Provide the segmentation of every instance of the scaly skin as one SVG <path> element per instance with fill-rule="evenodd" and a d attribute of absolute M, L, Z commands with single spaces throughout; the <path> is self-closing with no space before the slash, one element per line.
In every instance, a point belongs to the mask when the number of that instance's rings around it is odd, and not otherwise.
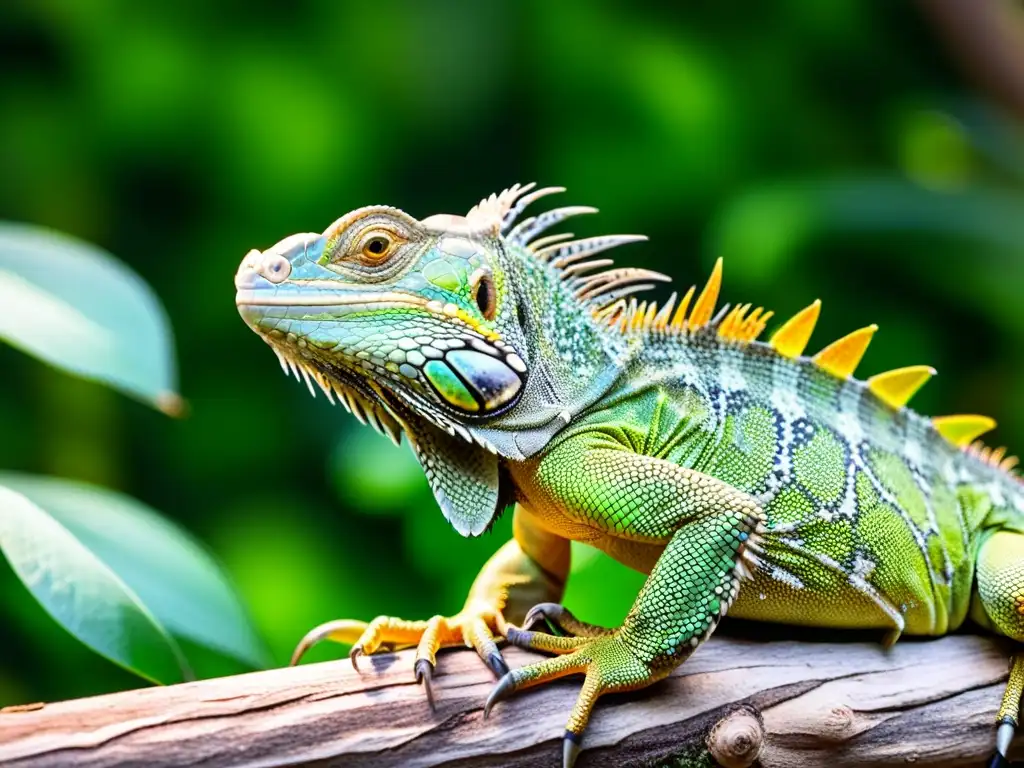
<path fill-rule="evenodd" d="M 531 192 L 528 185 L 485 200 L 466 216 L 434 216 L 420 222 L 393 208 L 373 207 L 352 211 L 321 234 L 298 235 L 246 258 L 236 278 L 239 312 L 289 367 L 396 441 L 404 432 L 423 466 L 443 514 L 462 535 L 480 535 L 515 501 L 515 536 L 484 567 L 459 615 L 412 622 L 385 616 L 370 622 L 336 621 L 311 631 L 295 655 L 323 637 L 353 644 L 352 657 L 384 648 L 417 646 L 415 673 L 429 688 L 439 647 L 471 644 L 500 679 L 484 710 L 514 691 L 573 673 L 586 678 L 565 730 L 564 764 L 573 764 L 594 703 L 602 693 L 643 687 L 667 675 L 706 639 L 726 612 L 752 619 L 827 627 L 878 628 L 891 643 L 903 633 L 941 635 L 970 617 L 992 630 L 1024 642 L 1024 488 L 1001 453 L 968 443 L 992 424 L 981 416 L 927 420 L 904 405 L 932 371 L 918 366 L 858 381 L 851 376 L 875 329 L 857 331 L 811 358 L 802 355 L 818 314 L 817 302 L 783 325 L 767 344 L 756 340 L 771 314 L 745 306 L 714 314 L 721 274 L 720 262 L 702 294 L 660 307 L 625 297 L 665 276 L 638 269 L 603 270 L 611 261 L 584 258 L 640 237 L 537 238 L 545 229 L 588 208 L 561 208 L 515 224 L 525 206 L 554 189 Z M 570 540 L 586 542 L 650 576 L 620 628 L 587 625 L 558 604 L 568 571 Z M 1013 734 L 1024 681 L 1024 657 L 1016 656 L 1000 715 L 997 762 Z M 500 638 L 556 656 L 509 672 L 495 641 Z M 528 629 L 543 617 L 569 634 L 555 637 Z"/>

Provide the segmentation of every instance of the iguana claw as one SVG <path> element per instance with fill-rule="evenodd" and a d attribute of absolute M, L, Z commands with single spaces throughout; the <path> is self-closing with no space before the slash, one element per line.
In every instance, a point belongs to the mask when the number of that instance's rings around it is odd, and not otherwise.
<path fill-rule="evenodd" d="M 486 662 L 495 675 L 500 678 L 509 672 L 509 668 L 502 655 L 497 650 L 488 655 Z"/>
<path fill-rule="evenodd" d="M 322 624 L 309 631 L 301 640 L 295 649 L 290 661 L 290 666 L 296 666 L 308 650 L 321 641 L 329 639 L 338 642 L 354 643 L 364 633 L 368 626 L 365 622 L 350 620 L 337 620 Z M 350 652 L 350 657 L 355 667 L 355 662 Z M 354 653 L 357 647 L 352 647 Z"/>
<path fill-rule="evenodd" d="M 353 669 L 361 674 L 361 671 L 358 665 L 358 658 L 363 652 L 360 646 L 355 645 L 351 648 L 348 656 Z"/>
<path fill-rule="evenodd" d="M 563 768 L 573 768 L 581 750 L 580 739 L 578 735 L 572 732 L 567 730 L 564 735 L 563 740 Z"/>
<path fill-rule="evenodd" d="M 432 710 L 436 709 L 432 686 L 432 679 L 435 665 L 425 658 L 419 658 L 415 663 L 414 669 L 416 682 L 423 684 L 428 703 Z"/>
<path fill-rule="evenodd" d="M 483 712 L 483 718 L 487 719 L 494 704 L 507 698 L 514 692 L 516 686 L 514 677 L 511 672 L 506 672 L 492 690 L 485 702 Z"/>
<path fill-rule="evenodd" d="M 600 626 L 580 621 L 567 609 L 562 605 L 551 601 L 534 605 L 527 614 L 522 624 L 523 629 L 544 620 L 550 627 L 556 628 L 576 637 L 596 637 L 610 635 L 613 630 Z"/>
<path fill-rule="evenodd" d="M 548 602 L 534 605 L 529 611 L 522 622 L 522 627 L 526 629 L 539 622 L 543 621 L 557 626 L 560 618 L 566 611 L 563 606 L 558 603 Z"/>

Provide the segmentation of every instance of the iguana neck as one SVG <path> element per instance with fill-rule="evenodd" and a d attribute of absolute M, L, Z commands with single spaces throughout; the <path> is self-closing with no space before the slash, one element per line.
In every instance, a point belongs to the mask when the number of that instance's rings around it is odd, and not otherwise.
<path fill-rule="evenodd" d="M 491 442 L 503 457 L 522 460 L 536 453 L 577 414 L 613 387 L 630 360 L 642 346 L 641 339 L 611 332 L 594 319 L 590 310 L 576 298 L 557 270 L 515 247 L 510 259 L 511 290 L 515 293 L 525 344 L 523 353 L 530 371 L 522 397 L 514 408 L 485 426 L 478 426 L 473 430 Z"/>

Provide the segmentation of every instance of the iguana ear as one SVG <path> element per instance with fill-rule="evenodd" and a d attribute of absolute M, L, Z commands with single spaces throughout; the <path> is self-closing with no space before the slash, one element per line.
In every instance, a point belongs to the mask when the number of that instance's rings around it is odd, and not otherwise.
<path fill-rule="evenodd" d="M 478 536 L 487 529 L 499 511 L 499 466 L 497 457 L 479 446 L 448 434 L 423 420 L 415 419 L 416 424 L 405 424 L 409 440 L 445 517 L 462 536 Z"/>

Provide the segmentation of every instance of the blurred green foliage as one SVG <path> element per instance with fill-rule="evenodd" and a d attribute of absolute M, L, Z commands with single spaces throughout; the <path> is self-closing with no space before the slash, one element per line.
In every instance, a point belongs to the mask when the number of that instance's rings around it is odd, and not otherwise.
<path fill-rule="evenodd" d="M 413 618 L 457 610 L 478 567 L 510 533 L 508 518 L 481 540 L 463 541 L 443 521 L 412 458 L 276 372 L 278 364 L 234 312 L 232 277 L 243 254 L 298 231 L 319 230 L 350 208 L 372 203 L 396 204 L 417 216 L 466 210 L 482 196 L 521 180 L 566 185 L 568 201 L 603 208 L 576 233 L 644 232 L 652 239 L 619 258 L 669 272 L 684 286 L 703 279 L 716 255 L 726 256 L 726 298 L 763 303 L 785 315 L 821 297 L 826 307 L 813 345 L 873 321 L 882 326 L 862 372 L 927 361 L 942 373 L 914 402 L 923 412 L 988 411 L 1002 422 L 996 439 L 1024 451 L 1024 410 L 1016 406 L 1024 379 L 1019 295 L 1024 282 L 1024 156 L 1019 131 L 963 78 L 916 5 L 853 0 L 694 4 L 564 2 L 223 2 L 133 3 L 126 0 L 16 0 L 0 10 L 0 217 L 56 227 L 96 243 L 125 259 L 159 294 L 175 330 L 189 418 L 175 423 L 93 384 L 59 376 L 13 350 L 0 347 L 0 466 L 76 478 L 118 488 L 164 512 L 200 537 L 226 565 L 279 664 L 308 627 L 331 618 L 397 614 Z M 5 570 L 0 573 L 0 615 L 12 618 L 2 635 L 0 703 L 69 697 L 138 684 L 64 635 Z M 567 602 L 585 619 L 616 624 L 628 607 L 642 577 L 578 547 Z M 324 659 L 340 650 L 318 646 L 312 655 Z"/>
<path fill-rule="evenodd" d="M 43 609 L 82 643 L 120 666 L 154 682 L 174 683 L 206 673 L 207 659 L 221 657 L 215 670 L 260 668 L 269 664 L 267 653 L 217 561 L 189 535 L 151 509 L 117 492 L 68 479 L 0 471 L 0 555 Z M 181 415 L 185 405 L 178 394 L 172 334 L 160 303 L 138 275 L 101 250 L 55 232 L 30 225 L 0 223 L 0 339 L 62 371 L 117 388 L 172 415 Z"/>

